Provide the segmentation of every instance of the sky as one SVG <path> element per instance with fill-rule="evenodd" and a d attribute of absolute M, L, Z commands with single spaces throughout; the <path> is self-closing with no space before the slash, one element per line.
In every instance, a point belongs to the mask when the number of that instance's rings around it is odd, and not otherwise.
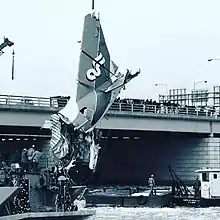
<path fill-rule="evenodd" d="M 140 68 L 142 73 L 128 84 L 127 89 L 121 92 L 121 97 L 157 99 L 159 94 L 167 93 L 164 85 L 155 87 L 155 84 L 167 84 L 168 89 L 186 88 L 189 92 L 193 87 L 194 82 L 207 80 L 209 83 L 197 83 L 196 88 L 211 88 L 215 85 L 220 85 L 220 61 L 207 62 L 208 58 L 220 55 L 220 0 L 214 0 L 130 0 L 95 0 L 95 10 L 100 13 L 100 18 L 106 41 L 112 59 L 120 68 L 121 73 L 129 69 L 134 72 Z M 69 95 L 76 87 L 76 78 L 78 69 L 80 44 L 76 42 L 81 40 L 84 18 L 86 14 L 91 12 L 91 0 L 0 0 L 1 9 L 0 26 L 0 44 L 3 40 L 3 36 L 7 37 L 16 44 L 12 47 L 5 48 L 4 53 L 0 58 L 0 94 L 6 94 L 48 97 L 58 95 Z M 15 52 L 15 79 L 11 80 L 12 56 L 13 48 Z"/>

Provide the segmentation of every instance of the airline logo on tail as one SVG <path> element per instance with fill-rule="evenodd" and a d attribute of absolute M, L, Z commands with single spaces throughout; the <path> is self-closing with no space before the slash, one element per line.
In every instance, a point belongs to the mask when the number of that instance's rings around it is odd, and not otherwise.
<path fill-rule="evenodd" d="M 104 64 L 105 63 L 105 59 L 101 53 L 94 59 L 94 61 L 92 63 L 92 67 L 94 68 L 89 69 L 86 74 L 86 76 L 87 80 L 92 81 L 96 80 L 101 74 L 100 66 Z"/>

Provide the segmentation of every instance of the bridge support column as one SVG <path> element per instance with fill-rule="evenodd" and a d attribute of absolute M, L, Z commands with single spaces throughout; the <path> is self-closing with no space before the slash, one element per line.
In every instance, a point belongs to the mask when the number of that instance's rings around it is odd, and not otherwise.
<path fill-rule="evenodd" d="M 53 158 L 51 154 L 50 145 L 50 140 L 48 139 L 46 140 L 44 140 L 42 144 L 42 151 L 43 155 L 42 164 L 39 166 L 44 167 L 50 167 L 54 166 L 54 163 Z"/>
<path fill-rule="evenodd" d="M 220 138 L 216 137 L 213 137 L 209 136 L 211 137 L 205 138 L 207 144 L 207 148 L 206 153 L 208 157 L 207 158 L 208 160 L 208 164 L 207 164 L 209 168 L 220 168 Z"/>
<path fill-rule="evenodd" d="M 210 133 L 209 137 L 214 137 L 213 130 L 212 120 L 211 122 L 210 120 Z"/>
<path fill-rule="evenodd" d="M 196 176 L 195 170 L 203 168 L 220 168 L 220 138 L 216 137 L 196 137 L 192 138 L 188 137 L 189 138 L 182 139 L 178 138 L 172 142 L 171 141 L 167 142 L 164 141 L 164 146 L 166 146 L 166 150 L 164 153 L 162 148 L 159 148 L 155 151 L 160 152 L 161 150 L 163 156 L 159 159 L 160 163 L 164 163 L 163 166 L 157 164 L 157 177 L 163 180 L 169 180 L 170 176 L 167 172 L 167 164 L 171 164 L 173 168 L 176 172 L 180 178 L 180 179 L 189 184 L 193 184 Z"/>

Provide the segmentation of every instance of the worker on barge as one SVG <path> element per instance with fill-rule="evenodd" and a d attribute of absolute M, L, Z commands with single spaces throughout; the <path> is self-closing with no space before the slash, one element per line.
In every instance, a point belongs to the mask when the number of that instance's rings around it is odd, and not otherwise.
<path fill-rule="evenodd" d="M 148 184 L 150 188 L 150 192 L 149 196 L 156 195 L 156 191 L 155 186 L 156 186 L 154 177 L 154 173 L 153 175 L 152 173 L 148 180 Z"/>

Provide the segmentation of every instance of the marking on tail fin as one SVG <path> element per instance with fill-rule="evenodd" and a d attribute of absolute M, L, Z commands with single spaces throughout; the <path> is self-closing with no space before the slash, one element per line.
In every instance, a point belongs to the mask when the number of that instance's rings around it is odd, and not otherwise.
<path fill-rule="evenodd" d="M 100 63 L 96 60 L 89 54 L 84 50 L 80 51 L 91 59 L 96 63 L 98 64 Z M 116 74 L 112 72 L 107 68 L 103 65 L 101 66 L 112 75 L 118 78 Z M 103 58 L 104 58 L 104 57 L 103 56 Z"/>
<path fill-rule="evenodd" d="M 101 74 L 100 66 L 104 64 L 105 63 L 105 59 L 101 53 L 95 58 L 95 59 L 92 63 L 92 67 L 94 68 L 89 69 L 86 74 L 86 78 L 90 81 L 93 81 L 97 79 Z"/>

